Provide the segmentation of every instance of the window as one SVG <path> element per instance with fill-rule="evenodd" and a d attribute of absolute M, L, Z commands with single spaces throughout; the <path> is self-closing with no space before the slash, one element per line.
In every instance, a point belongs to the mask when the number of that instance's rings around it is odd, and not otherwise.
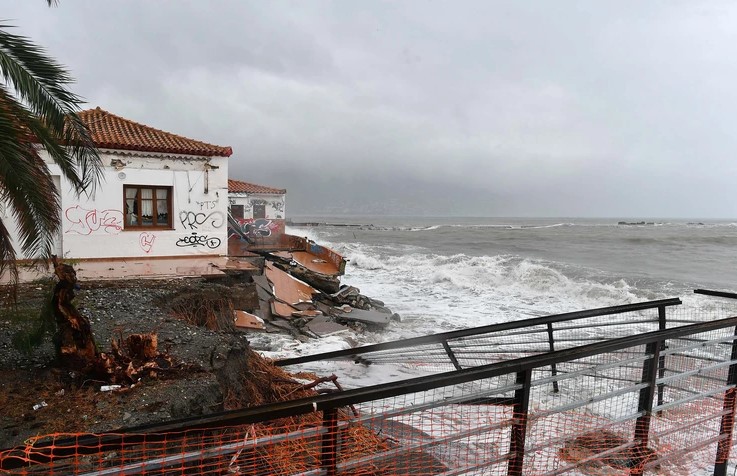
<path fill-rule="evenodd" d="M 236 219 L 243 219 L 244 217 L 244 205 L 231 205 L 231 216 Z"/>
<path fill-rule="evenodd" d="M 125 228 L 130 229 L 154 227 L 163 228 L 172 228 L 171 198 L 172 192 L 172 187 L 132 186 L 126 185 L 124 188 Z"/>
<path fill-rule="evenodd" d="M 262 218 L 266 218 L 266 214 L 265 211 L 266 205 L 263 203 L 257 203 L 253 205 L 253 218 L 256 219 Z"/>

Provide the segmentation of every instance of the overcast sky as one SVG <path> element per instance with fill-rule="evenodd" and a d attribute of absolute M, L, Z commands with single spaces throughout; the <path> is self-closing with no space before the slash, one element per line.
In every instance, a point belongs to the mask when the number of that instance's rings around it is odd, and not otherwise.
<path fill-rule="evenodd" d="M 78 81 L 74 88 L 89 104 L 155 127 L 232 148 L 230 178 L 287 188 L 288 214 L 363 213 L 511 216 L 737 217 L 737 2 L 557 1 L 553 2 L 445 1 L 370 2 L 366 1 L 90 1 L 61 0 L 59 7 L 48 8 L 43 0 L 3 3 L 3 16 L 69 68 Z"/>

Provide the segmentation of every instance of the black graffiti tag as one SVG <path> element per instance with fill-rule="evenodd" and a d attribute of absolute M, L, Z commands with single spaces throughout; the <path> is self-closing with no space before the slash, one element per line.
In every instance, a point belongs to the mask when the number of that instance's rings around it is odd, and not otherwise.
<path fill-rule="evenodd" d="M 223 213 L 219 211 L 212 212 L 208 214 L 203 212 L 182 211 L 179 214 L 180 223 L 186 228 L 192 230 L 196 230 L 202 225 L 209 222 L 209 226 L 213 228 L 221 228 L 225 222 L 225 218 Z"/>
<path fill-rule="evenodd" d="M 269 237 L 272 233 L 272 229 L 276 229 L 276 225 L 270 220 L 266 219 L 257 219 L 252 222 L 248 222 L 243 225 L 242 228 L 245 234 L 251 237 Z"/>
<path fill-rule="evenodd" d="M 183 237 L 177 240 L 176 246 L 181 247 L 198 247 L 202 246 L 206 247 L 210 249 L 214 249 L 220 246 L 221 242 L 220 238 L 214 237 L 209 237 L 206 235 L 199 235 L 194 231 L 191 235 Z"/>
<path fill-rule="evenodd" d="M 219 200 L 211 200 L 209 201 L 201 201 L 203 202 L 198 201 L 194 202 L 196 203 L 200 206 L 200 210 L 208 210 L 216 208 L 217 204 L 218 204 Z"/>

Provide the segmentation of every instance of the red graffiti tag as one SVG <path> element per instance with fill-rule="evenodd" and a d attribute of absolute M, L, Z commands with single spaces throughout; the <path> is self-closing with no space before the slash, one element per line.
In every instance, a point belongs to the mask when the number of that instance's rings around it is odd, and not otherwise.
<path fill-rule="evenodd" d="M 123 229 L 123 213 L 119 210 L 110 209 L 102 210 L 93 209 L 89 210 L 83 208 L 78 205 L 65 209 L 65 217 L 72 224 L 66 231 L 66 233 L 76 233 L 84 235 L 88 235 L 101 230 L 110 234 L 117 234 Z"/>
<path fill-rule="evenodd" d="M 151 252 L 156 236 L 152 233 L 144 232 L 139 235 L 139 244 L 142 250 L 147 254 Z"/>

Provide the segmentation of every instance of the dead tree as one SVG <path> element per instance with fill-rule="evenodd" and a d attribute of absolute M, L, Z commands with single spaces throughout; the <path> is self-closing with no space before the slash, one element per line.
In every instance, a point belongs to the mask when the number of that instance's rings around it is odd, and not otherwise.
<path fill-rule="evenodd" d="M 57 327 L 57 331 L 54 339 L 57 351 L 57 356 L 62 366 L 86 373 L 96 366 L 99 353 L 91 329 L 90 321 L 78 311 L 72 303 L 75 293 L 78 288 L 76 273 L 72 266 L 58 262 L 57 257 L 53 255 L 52 260 L 56 276 L 59 280 L 55 287 L 52 300 L 53 311 Z"/>
<path fill-rule="evenodd" d="M 145 334 L 133 334 L 124 339 L 112 339 L 110 353 L 99 352 L 93 336 L 89 320 L 77 310 L 72 301 L 78 288 L 76 273 L 72 266 L 59 262 L 54 255 L 52 260 L 58 281 L 55 287 L 52 302 L 53 312 L 57 326 L 57 331 L 54 338 L 60 366 L 78 372 L 80 377 L 89 377 L 100 381 L 114 383 L 133 383 L 144 377 L 156 377 L 163 372 L 173 372 L 179 370 L 196 370 L 195 366 L 174 363 L 173 359 L 165 352 L 158 352 L 158 341 L 155 333 Z"/>

